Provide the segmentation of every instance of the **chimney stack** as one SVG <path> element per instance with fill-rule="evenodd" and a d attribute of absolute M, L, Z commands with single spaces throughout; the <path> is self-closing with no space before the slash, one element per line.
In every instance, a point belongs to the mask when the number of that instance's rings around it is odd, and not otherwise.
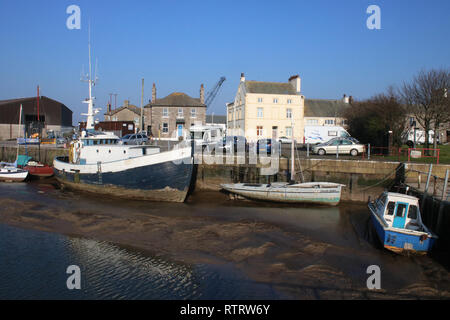
<path fill-rule="evenodd" d="M 111 113 L 111 104 L 112 103 L 108 102 L 107 107 L 107 112 L 108 114 Z"/>
<path fill-rule="evenodd" d="M 245 75 L 246 74 L 242 73 L 241 74 L 240 82 L 245 82 Z"/>
<path fill-rule="evenodd" d="M 203 104 L 205 103 L 204 90 L 204 84 L 201 84 L 200 93 L 200 103 Z"/>
<path fill-rule="evenodd" d="M 295 75 L 289 78 L 289 82 L 292 86 L 298 95 L 301 91 L 301 77 L 300 79 L 299 75 Z"/>
<path fill-rule="evenodd" d="M 353 96 L 349 96 L 349 103 L 352 104 L 353 102 Z"/>
<path fill-rule="evenodd" d="M 155 83 L 153 83 L 152 94 L 152 98 L 151 102 L 154 103 L 156 102 L 156 87 Z"/>
<path fill-rule="evenodd" d="M 129 105 L 129 100 L 125 100 L 124 102 L 124 106 L 126 109 Z"/>
<path fill-rule="evenodd" d="M 349 96 L 348 98 L 346 94 L 344 94 L 343 97 L 343 102 L 347 104 L 350 102 Z"/>

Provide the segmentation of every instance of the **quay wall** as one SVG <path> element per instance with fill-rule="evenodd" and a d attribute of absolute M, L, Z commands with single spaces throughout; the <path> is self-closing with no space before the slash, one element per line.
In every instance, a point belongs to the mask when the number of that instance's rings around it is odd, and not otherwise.
<path fill-rule="evenodd" d="M 400 162 L 393 162 L 358 160 L 341 160 L 326 158 L 308 158 L 295 161 L 296 181 L 302 181 L 302 174 L 304 181 L 326 181 L 340 183 L 344 185 L 342 200 L 366 202 L 369 197 L 374 198 L 386 189 L 390 189 L 395 183 Z M 269 176 L 261 174 L 263 167 L 268 167 L 261 164 L 249 164 L 249 158 L 240 159 L 235 156 L 229 164 L 224 157 L 221 162 L 214 158 L 209 159 L 205 156 L 201 158 L 195 158 L 198 164 L 195 188 L 199 190 L 220 190 L 220 184 L 241 182 L 254 183 L 285 182 L 289 180 L 290 174 L 290 159 L 280 158 L 277 164 L 277 173 Z M 411 164 L 405 164 L 404 179 L 406 183 L 419 189 L 425 187 L 429 165 L 425 164 Z M 42 145 L 40 149 L 36 146 L 27 146 L 28 155 L 50 166 L 56 156 L 68 156 L 68 149 Z M 440 193 L 439 187 L 445 175 L 445 170 L 450 169 L 450 165 L 433 165 L 433 178 L 430 184 L 430 190 Z M 17 150 L 17 145 L 2 145 L 0 149 L 0 161 L 14 162 L 16 158 Z M 24 146 L 20 146 L 20 153 L 24 154 Z"/>

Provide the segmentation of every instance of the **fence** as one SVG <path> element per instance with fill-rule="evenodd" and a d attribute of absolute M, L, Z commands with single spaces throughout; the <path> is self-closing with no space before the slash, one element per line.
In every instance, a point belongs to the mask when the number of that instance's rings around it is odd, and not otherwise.
<path fill-rule="evenodd" d="M 371 157 L 392 157 L 397 159 L 397 161 L 406 161 L 411 162 L 411 159 L 426 158 L 436 158 L 436 164 L 439 164 L 440 156 L 440 149 L 424 148 L 403 148 L 393 147 L 389 148 L 387 147 L 383 147 L 371 146 L 369 143 L 366 147 L 367 152 L 361 156 L 364 158 L 366 157 L 370 160 Z"/>

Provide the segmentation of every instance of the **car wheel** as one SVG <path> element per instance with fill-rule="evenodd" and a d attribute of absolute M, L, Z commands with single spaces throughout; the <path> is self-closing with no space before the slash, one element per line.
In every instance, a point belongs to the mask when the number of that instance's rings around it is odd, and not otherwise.
<path fill-rule="evenodd" d="M 319 149 L 318 152 L 318 154 L 322 156 L 326 154 L 326 151 L 323 149 Z"/>
<path fill-rule="evenodd" d="M 352 149 L 350 152 L 351 156 L 357 156 L 358 155 L 358 151 L 356 149 Z"/>

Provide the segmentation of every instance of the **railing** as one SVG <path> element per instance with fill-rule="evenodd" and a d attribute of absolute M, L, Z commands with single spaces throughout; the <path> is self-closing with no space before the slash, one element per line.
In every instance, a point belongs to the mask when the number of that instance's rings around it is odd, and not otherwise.
<path fill-rule="evenodd" d="M 370 160 L 371 157 L 396 157 L 399 162 L 403 159 L 407 160 L 409 162 L 416 157 L 419 158 L 436 158 L 436 164 L 439 164 L 440 158 L 440 149 L 426 148 L 403 148 L 393 147 L 389 148 L 387 147 L 383 147 L 371 146 L 369 143 L 366 147 L 367 152 L 363 156 L 363 160 L 366 156 Z"/>

